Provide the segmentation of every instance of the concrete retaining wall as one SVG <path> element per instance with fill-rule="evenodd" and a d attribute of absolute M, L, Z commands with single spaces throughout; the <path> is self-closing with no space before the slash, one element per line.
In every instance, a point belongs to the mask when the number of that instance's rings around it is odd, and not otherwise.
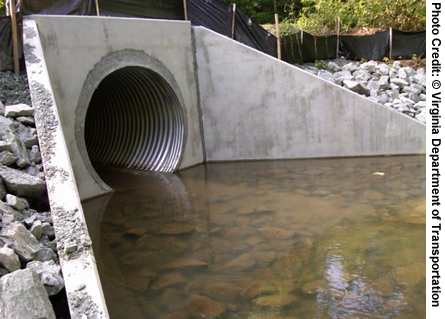
<path fill-rule="evenodd" d="M 206 161 L 307 158 L 425 153 L 426 126 L 425 125 L 356 94 L 301 70 L 202 27 L 195 27 L 194 31 L 197 55 L 199 87 L 203 120 Z"/>

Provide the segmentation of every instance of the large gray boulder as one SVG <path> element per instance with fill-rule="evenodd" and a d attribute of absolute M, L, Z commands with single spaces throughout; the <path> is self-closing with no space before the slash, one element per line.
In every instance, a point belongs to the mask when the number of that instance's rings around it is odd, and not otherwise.
<path fill-rule="evenodd" d="M 40 196 L 46 192 L 46 186 L 44 181 L 37 177 L 35 177 L 17 170 L 12 169 L 4 166 L 0 166 L 0 177 L 2 177 L 8 191 L 13 194 L 20 197 L 28 197 L 32 198 Z"/>
<path fill-rule="evenodd" d="M 368 61 L 370 62 L 366 62 L 360 65 L 360 68 L 369 72 L 376 72 L 377 62 L 373 61 Z"/>
<path fill-rule="evenodd" d="M 33 270 L 29 269 L 19 270 L 2 277 L 0 283 L 0 319 L 55 319 L 56 317 L 47 293 L 38 276 Z"/>
<path fill-rule="evenodd" d="M 4 165 L 5 166 L 9 166 L 15 163 L 17 159 L 17 158 L 15 155 L 8 151 L 1 151 L 0 154 L 0 164 Z"/>
<path fill-rule="evenodd" d="M 5 246 L 1 248 L 0 249 L 0 266 L 4 267 L 6 269 L 10 272 L 12 272 L 20 269 L 21 268 L 21 264 L 19 258 L 12 249 L 6 246 Z"/>
<path fill-rule="evenodd" d="M 358 81 L 364 82 L 368 81 L 371 77 L 371 74 L 370 76 L 369 72 L 363 70 L 361 71 L 355 71 L 353 75 L 355 80 Z"/>
<path fill-rule="evenodd" d="M 327 69 L 332 70 L 330 71 L 336 72 L 341 71 L 341 67 L 336 63 L 331 61 L 327 65 Z"/>
<path fill-rule="evenodd" d="M 331 72 L 323 70 L 321 70 L 318 72 L 318 76 L 323 79 L 327 80 L 327 81 L 335 83 L 335 81 L 334 77 Z"/>
<path fill-rule="evenodd" d="M 54 261 L 47 261 L 43 262 L 37 261 L 33 261 L 29 263 L 25 267 L 33 270 L 37 273 L 49 296 L 52 296 L 57 294 L 63 289 L 64 285 L 64 281 L 61 275 L 61 270 L 60 266 L 54 263 Z"/>
<path fill-rule="evenodd" d="M 395 79 L 391 79 L 391 83 L 397 85 L 398 87 L 402 87 L 402 88 L 409 85 L 409 84 L 406 80 L 399 78 L 393 78 Z"/>
<path fill-rule="evenodd" d="M 384 76 L 390 75 L 389 74 L 391 69 L 385 64 L 381 64 L 379 65 L 378 66 L 376 72 L 381 75 Z"/>
<path fill-rule="evenodd" d="M 34 109 L 31 107 L 25 104 L 17 104 L 15 105 L 7 105 L 5 108 L 5 116 L 8 117 L 14 117 L 12 118 L 23 116 L 29 116 L 33 115 Z"/>
<path fill-rule="evenodd" d="M 344 64 L 343 71 L 345 71 L 354 72 L 358 70 L 359 70 L 359 66 L 358 63 L 352 62 L 349 63 L 345 65 Z"/>
<path fill-rule="evenodd" d="M 12 152 L 17 158 L 16 163 L 18 167 L 23 168 L 31 164 L 30 163 L 30 162 L 26 146 L 22 142 L 16 135 L 17 134 L 12 134 L 12 135 L 9 142 L 10 142 Z"/>
<path fill-rule="evenodd" d="M 46 261 L 57 261 L 57 256 L 53 249 L 52 249 L 48 247 L 44 247 L 38 252 L 36 254 L 33 259 L 35 261 L 45 262 Z"/>
<path fill-rule="evenodd" d="M 7 193 L 5 186 L 3 182 L 3 180 L 0 176 L 0 200 L 2 200 L 5 196 Z"/>
<path fill-rule="evenodd" d="M 22 224 L 17 223 L 6 229 L 2 230 L 2 235 L 7 238 L 11 240 L 10 244 L 15 253 L 19 256 L 20 260 L 27 262 L 31 261 L 41 248 L 37 240 L 32 233 L 27 230 Z"/>
<path fill-rule="evenodd" d="M 13 195 L 9 194 L 7 194 L 6 197 L 7 204 L 16 210 L 21 212 L 24 211 L 26 207 L 23 201 L 19 198 Z"/>
<path fill-rule="evenodd" d="M 0 115 L 0 135 L 3 136 L 9 134 L 12 130 L 13 132 L 13 121 L 10 119 Z"/>
<path fill-rule="evenodd" d="M 366 87 L 361 84 L 361 83 L 353 81 L 346 80 L 342 83 L 346 86 L 345 87 L 354 92 L 368 96 L 370 95 L 370 90 Z"/>

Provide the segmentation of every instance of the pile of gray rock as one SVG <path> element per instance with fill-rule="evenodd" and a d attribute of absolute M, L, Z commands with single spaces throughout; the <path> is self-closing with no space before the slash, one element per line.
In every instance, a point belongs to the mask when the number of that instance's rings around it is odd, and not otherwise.
<path fill-rule="evenodd" d="M 0 100 L 0 319 L 7 318 L 55 318 L 55 314 L 49 297 L 56 295 L 63 289 L 64 285 L 58 258 L 55 236 L 51 214 L 41 210 L 48 210 L 48 201 L 46 193 L 46 186 L 38 143 L 33 114 L 33 108 L 26 104 L 22 103 L 4 106 Z M 5 99 L 7 103 L 11 101 L 10 96 Z"/>
<path fill-rule="evenodd" d="M 391 66 L 384 63 L 380 63 L 373 61 L 363 63 L 350 61 L 343 59 L 335 59 L 337 60 L 325 61 L 316 66 L 312 63 L 305 64 L 302 68 L 311 73 L 333 83 L 340 85 L 357 93 L 367 96 L 370 100 L 384 105 L 409 116 L 423 123 L 426 123 L 426 74 L 424 69 L 420 68 L 416 70 L 410 67 L 402 67 L 400 61 L 395 61 Z"/>

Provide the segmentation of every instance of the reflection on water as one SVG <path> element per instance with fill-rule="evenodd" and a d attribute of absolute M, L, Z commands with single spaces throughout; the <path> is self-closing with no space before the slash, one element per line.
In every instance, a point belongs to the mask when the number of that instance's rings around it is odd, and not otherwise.
<path fill-rule="evenodd" d="M 109 309 L 113 318 L 252 318 L 425 318 L 425 157 L 387 157 L 376 158 L 220 163 L 201 165 L 175 174 L 150 174 L 140 175 L 110 170 L 100 172 L 108 184 L 118 191 L 112 197 L 84 203 L 92 233 L 96 234 L 95 251 Z"/>

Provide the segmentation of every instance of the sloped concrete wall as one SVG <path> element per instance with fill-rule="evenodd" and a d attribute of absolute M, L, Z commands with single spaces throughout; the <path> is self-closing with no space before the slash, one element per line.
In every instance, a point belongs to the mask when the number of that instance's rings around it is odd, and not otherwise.
<path fill-rule="evenodd" d="M 407 154 L 425 153 L 426 129 L 424 125 L 412 119 L 366 99 L 359 95 L 316 77 L 295 67 L 236 42 L 202 27 L 196 27 L 194 30 L 198 68 L 199 87 L 203 120 L 206 161 L 278 159 Z"/>
<path fill-rule="evenodd" d="M 174 90 L 182 106 L 185 116 L 185 126 L 184 143 L 179 168 L 184 168 L 203 162 L 203 155 L 197 94 L 192 43 L 191 27 L 190 22 L 94 17 L 56 16 L 32 16 L 31 19 L 36 21 L 39 31 L 44 55 L 47 62 L 48 71 L 57 105 L 80 196 L 82 200 L 100 195 L 111 191 L 97 175 L 92 167 L 87 154 L 83 134 L 85 118 L 91 96 L 98 85 L 110 73 L 127 66 L 142 66 L 160 74 Z"/>

